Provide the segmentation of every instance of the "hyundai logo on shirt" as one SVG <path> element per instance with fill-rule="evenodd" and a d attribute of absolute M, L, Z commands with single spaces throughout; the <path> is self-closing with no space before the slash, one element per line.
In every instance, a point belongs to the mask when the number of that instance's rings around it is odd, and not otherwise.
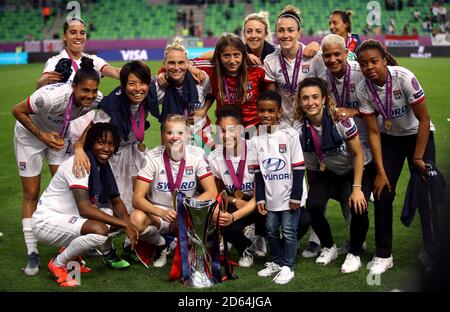
<path fill-rule="evenodd" d="M 263 162 L 263 167 L 267 170 L 273 172 L 279 171 L 283 169 L 286 165 L 286 163 L 284 160 L 277 158 L 268 158 L 270 159 L 265 159 Z"/>

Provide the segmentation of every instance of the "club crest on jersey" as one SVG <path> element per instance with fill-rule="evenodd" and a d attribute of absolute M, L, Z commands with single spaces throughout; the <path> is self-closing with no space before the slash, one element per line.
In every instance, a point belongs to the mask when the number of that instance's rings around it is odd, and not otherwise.
<path fill-rule="evenodd" d="M 192 175 L 193 173 L 193 166 L 187 166 L 185 169 L 185 174 L 188 175 Z"/>
<path fill-rule="evenodd" d="M 302 73 L 306 73 L 305 74 L 310 72 L 310 65 L 306 64 L 302 65 Z"/>
<path fill-rule="evenodd" d="M 19 164 L 19 168 L 21 171 L 25 171 L 26 169 L 26 162 L 24 162 L 20 161 Z"/>
<path fill-rule="evenodd" d="M 285 153 L 287 152 L 287 148 L 286 144 L 279 144 L 279 153 Z"/>
<path fill-rule="evenodd" d="M 254 88 L 253 87 L 251 83 L 249 82 L 247 85 L 247 90 L 250 91 Z"/>
<path fill-rule="evenodd" d="M 341 124 L 345 126 L 347 128 L 351 127 L 352 125 L 350 120 L 347 116 L 347 118 L 341 120 Z"/>
<path fill-rule="evenodd" d="M 160 175 L 165 175 L 165 170 L 163 170 L 165 169 L 161 170 Z"/>
<path fill-rule="evenodd" d="M 248 165 L 248 173 L 250 174 L 254 174 L 256 169 L 256 166 L 254 165 Z"/>
<path fill-rule="evenodd" d="M 286 165 L 286 163 L 283 159 L 275 158 L 268 158 L 263 161 L 263 165 L 266 170 L 273 172 L 282 170 Z"/>
<path fill-rule="evenodd" d="M 349 87 L 350 92 L 354 93 L 356 89 L 355 84 L 356 83 L 351 83 L 350 82 Z"/>
<path fill-rule="evenodd" d="M 75 223 L 78 219 L 78 217 L 76 216 L 72 216 L 69 220 L 68 222 L 71 224 L 75 224 Z"/>
<path fill-rule="evenodd" d="M 416 78 L 414 76 L 411 81 L 411 84 L 413 88 L 415 91 L 419 91 L 421 89 L 419 84 Z"/>
<path fill-rule="evenodd" d="M 227 169 L 224 173 L 224 175 L 230 175 L 230 173 Z"/>
<path fill-rule="evenodd" d="M 401 90 L 394 90 L 393 93 L 395 99 L 401 99 L 402 97 L 402 95 Z"/>

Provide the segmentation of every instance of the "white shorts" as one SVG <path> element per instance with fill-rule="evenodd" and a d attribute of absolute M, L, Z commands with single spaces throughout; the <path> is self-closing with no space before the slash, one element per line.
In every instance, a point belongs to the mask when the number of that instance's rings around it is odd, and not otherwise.
<path fill-rule="evenodd" d="M 68 146 L 68 140 L 66 140 L 64 148 L 60 151 L 56 151 L 49 148 L 29 131 L 17 122 L 15 127 L 14 146 L 17 164 L 19 169 L 19 175 L 23 177 L 31 177 L 38 176 L 41 172 L 44 157 L 49 165 L 60 165 L 66 158 L 66 150 Z"/>
<path fill-rule="evenodd" d="M 73 240 L 81 235 L 81 231 L 83 224 L 89 220 L 78 215 L 57 213 L 58 212 L 37 210 L 32 217 L 32 227 L 33 233 L 39 242 L 50 246 L 59 247 L 66 246 Z M 102 211 L 112 216 L 113 210 L 101 208 Z"/>

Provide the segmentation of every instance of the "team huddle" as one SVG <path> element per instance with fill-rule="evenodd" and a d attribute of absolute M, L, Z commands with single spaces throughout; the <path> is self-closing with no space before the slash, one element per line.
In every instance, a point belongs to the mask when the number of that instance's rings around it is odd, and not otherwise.
<path fill-rule="evenodd" d="M 14 146 L 23 188 L 22 223 L 28 258 L 24 273 L 29 276 L 38 275 L 40 264 L 37 242 L 59 248 L 57 255 L 48 262 L 48 269 L 60 286 L 75 287 L 78 282 L 68 278 L 67 263 L 78 260 L 82 274 L 91 270 L 81 256 L 99 252 L 108 266 L 119 270 L 139 262 L 133 248 L 141 240 L 157 247 L 152 266 L 163 267 L 178 243 L 177 211 L 173 205 L 173 195 L 176 190 L 191 198 L 210 201 L 223 191 L 227 192 L 228 210 L 224 212 L 215 211 L 224 241 L 236 249 L 241 267 L 251 267 L 255 256 L 267 257 L 268 261 L 257 274 L 262 277 L 274 276 L 273 282 L 284 285 L 294 278 L 298 241 L 309 231 L 309 246 L 300 254 L 305 258 L 316 257 L 316 264 L 327 265 L 341 254 L 347 254 L 341 268 L 342 273 L 357 272 L 362 266 L 360 255 L 367 247 L 365 242 L 369 227 L 368 204 L 373 194 L 376 250 L 370 269 L 371 274 L 381 274 L 393 267 L 392 244 L 392 216 L 396 185 L 406 157 L 412 171 L 424 176 L 427 162 L 435 163 L 434 129 L 427 112 L 424 90 L 412 72 L 400 66 L 378 41 L 371 39 L 361 43 L 358 36 L 351 34 L 350 12 L 335 10 L 330 17 L 330 35 L 308 45 L 301 43 L 301 20 L 298 9 L 287 5 L 276 20 L 275 33 L 278 45 L 273 45 L 267 14 L 263 12 L 248 15 L 243 22 L 242 38 L 228 33 L 219 37 L 214 50 L 192 61 L 178 39 L 166 47 L 163 66 L 154 78 L 145 62 L 132 61 L 117 69 L 97 56 L 84 53 L 86 34 L 84 22 L 78 18 L 67 21 L 64 26 L 65 50 L 48 60 L 35 92 L 12 109 L 16 120 Z M 326 212 L 329 199 L 339 201 L 348 230 L 348 243 L 338 249 L 334 240 Z M 425 252 L 431 260 L 438 250 L 433 230 L 435 221 L 431 211 L 420 209 Z M 158 119 L 161 129 L 161 145 L 149 149 L 144 142 L 149 113 Z M 39 198 L 40 176 L 44 157 L 54 178 Z M 119 79 L 121 84 L 105 97 L 99 90 L 101 76 Z M 125 232 L 122 254 L 117 255 L 112 240 Z M 216 102 L 215 119 L 212 123 L 207 112 Z"/>

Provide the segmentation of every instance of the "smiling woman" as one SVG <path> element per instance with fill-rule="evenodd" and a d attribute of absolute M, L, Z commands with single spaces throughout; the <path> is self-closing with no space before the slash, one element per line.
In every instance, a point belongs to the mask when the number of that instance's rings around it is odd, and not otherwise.
<path fill-rule="evenodd" d="M 129 213 L 133 208 L 131 202 L 132 198 L 134 178 L 137 174 L 141 162 L 147 150 L 144 141 L 145 121 L 150 111 L 155 115 L 157 111 L 157 107 L 153 107 L 151 102 L 147 96 L 149 91 L 149 87 L 151 80 L 151 75 L 149 67 L 144 63 L 140 61 L 134 61 L 124 65 L 120 73 L 120 79 L 121 85 L 115 89 L 106 97 L 102 101 L 99 105 L 100 109 L 96 113 L 92 123 L 105 122 L 110 122 L 117 127 L 121 138 L 121 142 L 119 150 L 110 160 L 111 167 L 115 175 L 118 188 L 122 199 Z M 78 142 L 74 144 L 74 151 L 75 155 L 74 164 L 74 171 L 78 171 L 81 166 L 87 172 L 90 168 L 90 162 L 83 148 L 86 133 L 91 126 L 88 126 Z M 79 175 L 83 175 L 84 172 L 75 172 Z M 126 247 L 130 247 L 127 240 Z"/>
<path fill-rule="evenodd" d="M 120 68 L 117 68 L 110 65 L 104 60 L 94 55 L 89 55 L 83 52 L 86 44 L 86 31 L 84 21 L 80 18 L 76 17 L 64 23 L 63 34 L 65 49 L 55 56 L 47 60 L 43 73 L 37 82 L 37 89 L 45 85 L 63 81 L 63 77 L 61 73 L 57 68 L 58 63 L 63 59 L 68 59 L 71 63 L 71 73 L 67 81 L 71 83 L 80 66 L 81 57 L 86 56 L 94 60 L 94 67 L 100 77 L 103 76 L 119 79 Z"/>
<path fill-rule="evenodd" d="M 43 158 L 46 158 L 52 175 L 56 173 L 58 167 L 64 160 L 70 144 L 67 134 L 71 121 L 85 114 L 102 99 L 102 95 L 98 91 L 99 77 L 94 68 L 93 61 L 84 56 L 81 61 L 81 68 L 76 74 L 72 84 L 64 84 L 60 83 L 46 86 L 36 91 L 27 99 L 17 105 L 13 109 L 13 114 L 17 120 L 15 128 L 14 144 L 19 173 L 22 179 L 23 190 L 22 219 L 24 235 L 28 253 L 28 264 L 24 271 L 26 275 L 32 276 L 37 274 L 39 270 L 39 262 L 37 246 L 37 242 L 31 230 L 31 217 L 36 208 L 40 187 L 40 179 Z"/>

